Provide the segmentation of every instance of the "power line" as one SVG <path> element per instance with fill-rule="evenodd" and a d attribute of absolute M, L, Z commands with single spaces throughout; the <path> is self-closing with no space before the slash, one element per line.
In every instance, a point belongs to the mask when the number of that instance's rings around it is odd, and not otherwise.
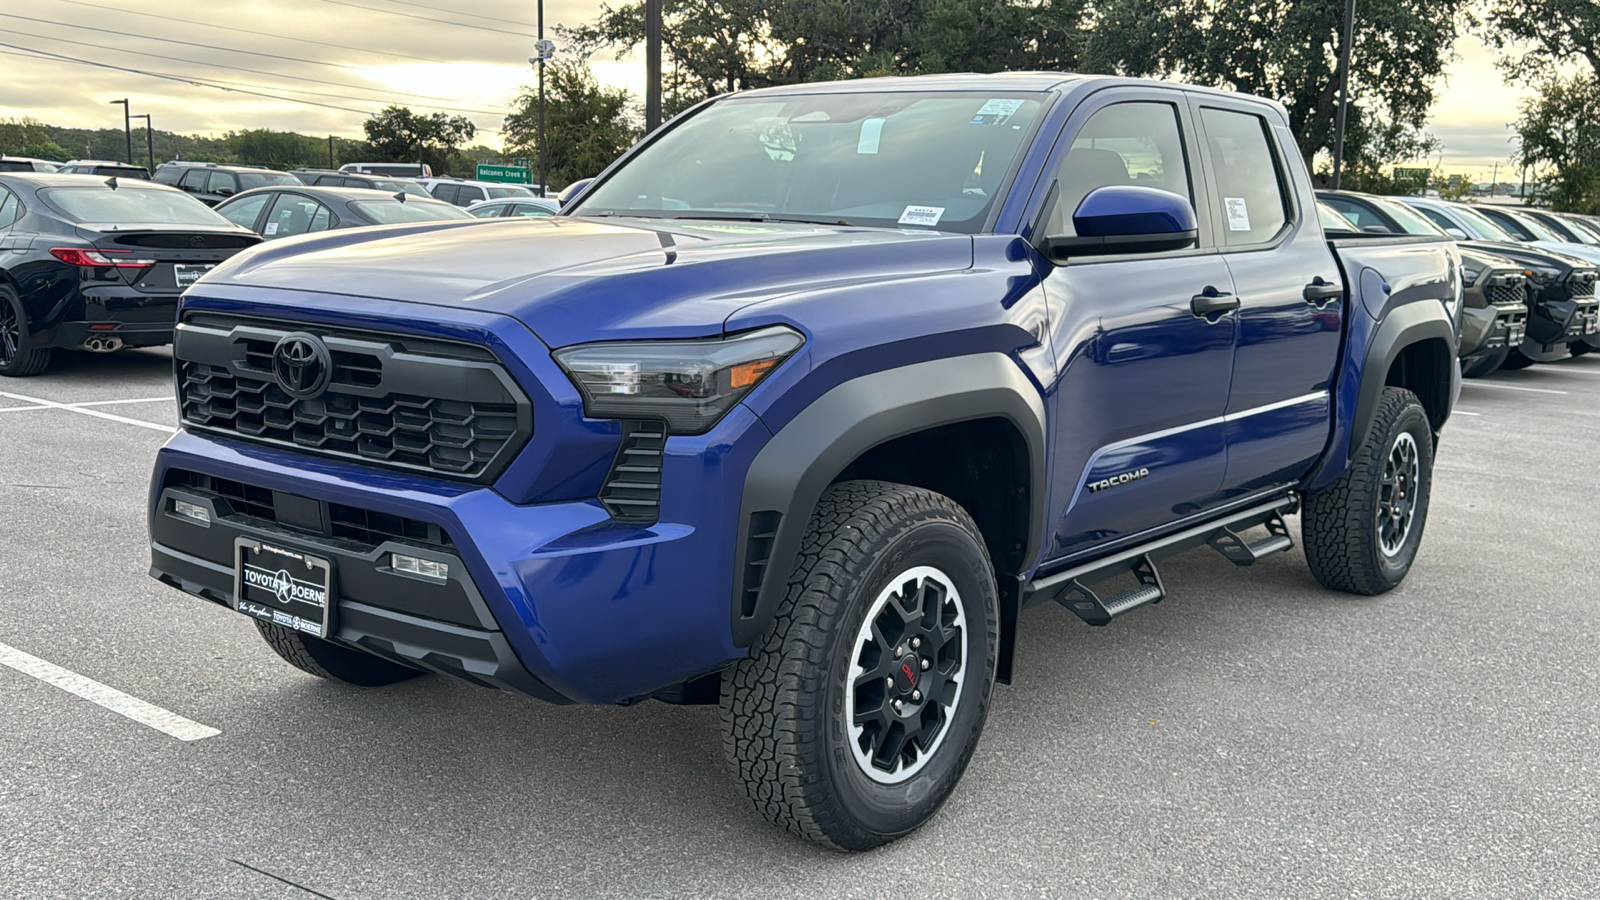
<path fill-rule="evenodd" d="M 342 0 L 322 0 L 322 2 L 390 15 L 431 22 L 499 34 L 515 36 L 525 38 L 536 38 L 536 35 L 520 32 L 516 32 L 418 15 L 409 13 L 366 6 Z"/>
<path fill-rule="evenodd" d="M 179 17 L 174 17 L 76 0 L 57 0 L 57 2 L 167 21 L 261 37 L 297 42 L 335 49 L 372 54 L 416 61 L 448 64 L 449 61 L 363 47 L 355 47 L 285 35 L 269 34 L 249 29 L 228 26 Z"/>
<path fill-rule="evenodd" d="M 402 97 L 457 102 L 450 98 L 404 92 L 381 88 L 347 84 L 278 73 L 122 48 L 72 39 L 42 35 L 12 30 L 11 34 L 164 60 L 243 72 L 277 78 L 281 78 L 372 93 L 390 94 Z M 413 105 L 440 110 L 487 115 L 501 115 L 504 111 L 482 107 L 474 108 L 420 104 Z M 317 92 L 297 90 L 275 85 L 245 85 L 298 93 L 313 94 Z M 395 101 L 369 97 L 338 97 L 334 95 L 322 95 L 351 100 L 365 100 L 369 102 L 391 103 Z M 217 79 L 211 79 L 220 83 L 230 83 Z"/>
<path fill-rule="evenodd" d="M 446 9 L 441 9 L 424 4 L 412 2 L 408 0 L 387 0 L 387 2 L 437 12 L 503 23 L 509 25 L 517 25 L 532 28 L 538 28 L 537 24 L 456 10 Z"/>
<path fill-rule="evenodd" d="M 24 20 L 59 27 L 92 31 L 125 37 L 129 37 L 234 53 L 238 53 L 306 64 L 345 69 L 359 72 L 364 71 L 363 67 L 339 63 L 324 62 L 296 57 L 186 41 L 141 34 L 124 30 L 116 30 L 56 21 L 9 13 L 0 12 L 0 17 Z"/>
<path fill-rule="evenodd" d="M 41 51 L 8 43 L 0 42 L 0 50 L 0 54 L 36 59 L 42 57 L 52 60 L 106 69 L 165 80 L 200 87 L 204 87 L 285 102 L 353 113 L 369 117 L 376 115 L 372 111 L 357 109 L 244 89 L 228 87 L 203 80 L 165 73 L 153 72 L 86 60 L 46 51 Z M 475 125 L 476 131 L 488 134 L 501 134 L 499 130 L 479 128 Z"/>

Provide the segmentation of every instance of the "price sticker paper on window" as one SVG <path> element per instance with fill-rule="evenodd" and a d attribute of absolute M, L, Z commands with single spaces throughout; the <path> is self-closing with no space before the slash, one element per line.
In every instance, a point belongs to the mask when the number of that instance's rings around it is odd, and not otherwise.
<path fill-rule="evenodd" d="M 1236 232 L 1247 232 L 1251 230 L 1247 204 L 1244 198 L 1226 197 L 1224 198 L 1229 230 Z"/>
<path fill-rule="evenodd" d="M 876 155 L 879 151 L 882 131 L 886 120 L 882 118 L 869 118 L 862 122 L 858 143 L 857 153 L 861 155 Z"/>
<path fill-rule="evenodd" d="M 946 208 L 925 206 L 907 206 L 897 222 L 902 225 L 937 226 Z"/>

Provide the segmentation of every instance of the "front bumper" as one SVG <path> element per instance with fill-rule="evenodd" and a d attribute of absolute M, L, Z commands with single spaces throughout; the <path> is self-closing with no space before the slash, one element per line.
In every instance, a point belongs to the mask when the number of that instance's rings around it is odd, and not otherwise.
<path fill-rule="evenodd" d="M 518 505 L 487 487 L 416 478 L 225 439 L 179 433 L 159 452 L 151 492 L 152 575 L 165 583 L 228 607 L 234 606 L 234 539 L 244 535 L 333 561 L 337 618 L 333 641 L 418 667 L 554 702 L 614 703 L 639 698 L 719 668 L 745 654 L 733 645 L 728 604 L 738 493 L 744 470 L 768 434 L 755 415 L 740 405 L 707 436 L 671 439 L 663 463 L 662 521 L 651 525 L 619 524 L 594 500 Z M 352 509 L 368 515 L 407 519 L 433 529 L 436 543 L 377 533 L 353 541 L 329 525 Z M 397 551 L 447 563 L 451 574 L 448 584 L 426 584 L 387 569 L 388 554 Z M 253 502 L 198 488 L 193 473 L 249 487 Z M 175 498 L 201 504 L 212 513 L 209 528 L 172 513 Z"/>
<path fill-rule="evenodd" d="M 1506 348 L 1514 348 L 1520 345 L 1525 336 L 1527 311 L 1525 306 L 1490 306 L 1479 308 L 1469 308 L 1464 311 L 1462 327 L 1460 357 L 1464 360 L 1472 360 Z"/>

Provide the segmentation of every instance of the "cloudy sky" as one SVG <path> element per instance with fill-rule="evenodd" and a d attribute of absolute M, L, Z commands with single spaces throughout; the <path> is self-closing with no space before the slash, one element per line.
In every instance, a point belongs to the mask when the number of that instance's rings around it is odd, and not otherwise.
<path fill-rule="evenodd" d="M 31 116 L 54 124 L 89 127 L 117 124 L 121 111 L 106 101 L 128 96 L 135 111 L 151 113 L 158 128 L 191 134 L 260 127 L 359 137 L 364 116 L 388 103 L 468 115 L 486 132 L 499 128 L 506 105 L 529 76 L 537 6 L 529 0 L 476 0 L 452 5 L 441 0 L 216 0 L 202 5 L 188 0 L 145 0 L 135 6 L 122 0 L 0 0 L 0 117 Z M 1497 161 L 1504 180 L 1512 147 L 1509 128 L 1524 90 L 1504 83 L 1489 52 L 1470 37 L 1461 43 L 1430 127 L 1444 141 L 1444 167 L 1485 181 Z M 590 62 L 601 82 L 643 90 L 643 66 L 636 60 L 616 61 L 605 55 Z M 546 0 L 546 24 L 585 22 L 599 12 L 599 0 Z M 170 78 L 84 65 L 81 61 L 164 75 Z M 232 92 L 194 85 L 193 80 L 231 88 Z"/>

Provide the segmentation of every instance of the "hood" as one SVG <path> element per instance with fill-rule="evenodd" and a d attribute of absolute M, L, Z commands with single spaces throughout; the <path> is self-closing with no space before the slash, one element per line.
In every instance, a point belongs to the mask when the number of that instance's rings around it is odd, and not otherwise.
<path fill-rule="evenodd" d="M 1591 265 L 1600 264 L 1600 247 L 1568 242 L 1534 241 L 1533 245 L 1546 250 L 1583 260 Z"/>
<path fill-rule="evenodd" d="M 1459 243 L 1461 247 L 1506 258 L 1522 266 L 1533 266 L 1552 267 L 1562 270 L 1564 275 L 1575 269 L 1586 269 L 1593 268 L 1595 263 L 1528 244 L 1506 242 L 1473 241 Z"/>
<path fill-rule="evenodd" d="M 696 337 L 718 334 L 729 315 L 751 304 L 813 288 L 965 269 L 973 265 L 971 236 L 885 229 L 743 222 L 583 219 L 555 217 L 441 222 L 341 230 L 265 243 L 212 272 L 206 284 L 314 292 L 477 309 L 516 317 L 552 348 L 594 340 Z"/>

